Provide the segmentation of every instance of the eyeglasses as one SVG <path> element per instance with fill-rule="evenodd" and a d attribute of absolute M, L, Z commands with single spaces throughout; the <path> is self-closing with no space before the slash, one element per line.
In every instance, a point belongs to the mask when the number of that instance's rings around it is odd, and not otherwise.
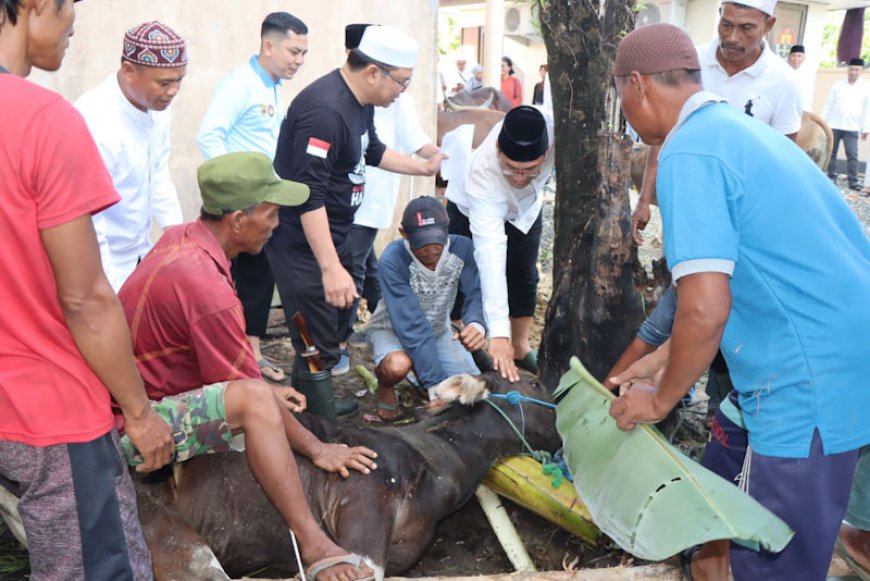
<path fill-rule="evenodd" d="M 384 75 L 393 81 L 401 87 L 402 91 L 407 89 L 411 83 L 413 77 L 408 77 L 407 79 L 401 80 L 393 76 L 386 68 L 379 66 L 379 68 Z"/>
<path fill-rule="evenodd" d="M 541 173 L 540 169 L 520 170 L 513 169 L 505 167 L 502 167 L 501 170 L 502 174 L 509 177 L 520 177 L 533 178 L 539 176 Z"/>

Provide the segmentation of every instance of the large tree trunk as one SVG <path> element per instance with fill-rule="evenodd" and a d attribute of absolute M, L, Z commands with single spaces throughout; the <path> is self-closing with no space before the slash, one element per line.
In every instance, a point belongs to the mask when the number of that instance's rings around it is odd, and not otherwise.
<path fill-rule="evenodd" d="M 635 285 L 632 266 L 637 256 L 631 237 L 629 198 L 630 141 L 624 134 L 611 78 L 618 39 L 633 28 L 632 0 L 544 0 L 541 7 L 541 25 L 547 49 L 555 118 L 557 191 L 555 214 L 553 293 L 548 309 L 539 360 L 543 384 L 553 389 L 572 355 L 577 355 L 594 375 L 601 378 L 630 342 L 642 317 L 641 299 Z"/>

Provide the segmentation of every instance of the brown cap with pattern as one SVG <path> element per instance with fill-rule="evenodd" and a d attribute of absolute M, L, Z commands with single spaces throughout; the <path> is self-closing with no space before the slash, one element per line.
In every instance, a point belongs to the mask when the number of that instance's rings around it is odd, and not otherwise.
<path fill-rule="evenodd" d="M 615 76 L 627 76 L 636 71 L 642 75 L 654 74 L 674 70 L 697 70 L 701 68 L 696 50 L 688 34 L 680 28 L 671 24 L 652 24 L 637 28 L 622 39 L 618 48 L 614 71 Z"/>

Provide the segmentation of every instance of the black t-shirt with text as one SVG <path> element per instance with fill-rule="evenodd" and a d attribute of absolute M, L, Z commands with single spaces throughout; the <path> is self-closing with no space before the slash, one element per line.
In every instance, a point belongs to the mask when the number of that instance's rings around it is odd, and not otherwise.
<path fill-rule="evenodd" d="M 354 215 L 364 196 L 366 165 L 378 166 L 386 147 L 378 138 L 373 123 L 373 106 L 359 104 L 337 69 L 310 84 L 292 101 L 281 127 L 274 164 L 275 170 L 280 177 L 306 184 L 310 189 L 310 199 L 302 206 L 281 208 L 279 226 L 269 244 L 301 251 L 311 252 L 302 229 L 300 215 L 325 206 L 334 245 L 340 250 L 352 226 Z"/>

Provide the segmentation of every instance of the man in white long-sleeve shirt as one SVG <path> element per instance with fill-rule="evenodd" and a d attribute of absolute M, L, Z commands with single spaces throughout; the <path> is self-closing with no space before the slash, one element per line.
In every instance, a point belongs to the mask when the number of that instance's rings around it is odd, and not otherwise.
<path fill-rule="evenodd" d="M 177 94 L 187 69 L 187 50 L 185 40 L 169 27 L 153 20 L 130 29 L 124 35 L 121 69 L 106 80 L 80 97 L 74 104 L 84 117 L 121 199 L 119 203 L 94 217 L 94 224 L 100 243 L 103 265 L 116 293 L 138 263 L 152 247 L 150 236 L 152 216 L 162 228 L 183 222 L 176 190 L 171 180 L 169 170 L 171 112 L 168 107 Z"/>
<path fill-rule="evenodd" d="M 474 255 L 480 274 L 485 317 L 490 337 L 490 352 L 496 369 L 510 381 L 518 380 L 517 365 L 537 373 L 537 354 L 529 346 L 529 334 L 535 309 L 538 278 L 537 261 L 541 232 L 542 191 L 554 165 L 553 130 L 552 119 L 531 106 L 520 106 L 510 111 L 503 122 L 495 125 L 485 140 L 472 155 L 465 179 L 450 179 L 446 193 L 451 233 L 473 237 Z"/>
<path fill-rule="evenodd" d="M 250 57 L 247 63 L 233 71 L 223 79 L 216 89 L 200 127 L 197 142 L 204 157 L 208 160 L 227 153 L 240 152 L 261 152 L 274 160 L 281 123 L 286 111 L 280 94 L 281 80 L 291 80 L 303 64 L 308 50 L 308 27 L 300 19 L 286 12 L 273 12 L 266 16 L 261 25 L 259 53 Z M 275 284 L 275 280 L 265 253 L 251 254 L 242 251 L 232 262 L 232 275 L 239 298 L 244 308 L 246 333 L 261 371 L 267 379 L 281 382 L 286 373 L 261 353 L 261 337 L 265 337 Z"/>
<path fill-rule="evenodd" d="M 835 161 L 841 140 L 844 144 L 847 160 L 847 173 L 849 188 L 856 191 L 862 189 L 858 177 L 858 139 L 866 140 L 870 127 L 870 84 L 860 77 L 863 71 L 864 61 L 858 57 L 850 60 L 847 72 L 847 78 L 834 84 L 824 106 L 822 116 L 831 127 L 834 138 L 831 163 L 828 168 L 828 176 L 832 179 L 836 178 Z"/>

